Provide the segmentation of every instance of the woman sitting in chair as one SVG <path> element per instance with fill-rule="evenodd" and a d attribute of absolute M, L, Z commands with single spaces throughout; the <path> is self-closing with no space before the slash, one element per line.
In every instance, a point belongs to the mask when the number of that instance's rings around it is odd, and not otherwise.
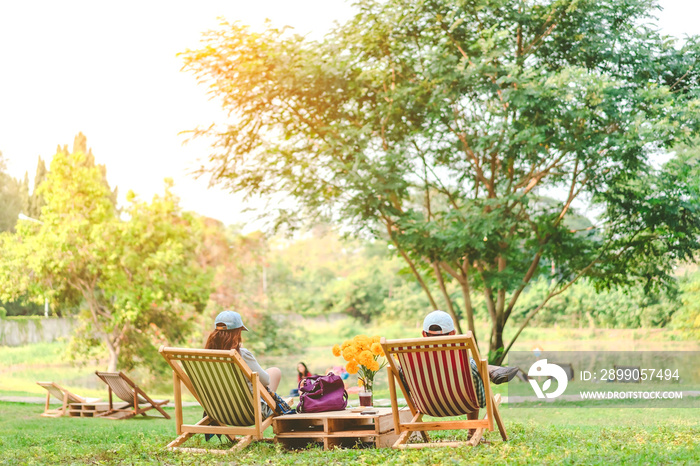
<path fill-rule="evenodd" d="M 215 329 L 208 338 L 205 347 L 206 349 L 223 350 L 228 350 L 235 349 L 240 355 L 252 372 L 257 372 L 261 384 L 266 387 L 276 400 L 279 399 L 275 392 L 280 383 L 281 377 L 281 372 L 279 368 L 273 367 L 263 370 L 251 352 L 241 346 L 242 342 L 242 331 L 249 331 L 244 325 L 240 314 L 230 310 L 226 310 L 217 315 L 215 322 Z M 274 413 L 267 403 L 263 402 L 261 404 L 263 420 Z M 250 387 L 252 392 L 252 385 L 248 382 Z"/>

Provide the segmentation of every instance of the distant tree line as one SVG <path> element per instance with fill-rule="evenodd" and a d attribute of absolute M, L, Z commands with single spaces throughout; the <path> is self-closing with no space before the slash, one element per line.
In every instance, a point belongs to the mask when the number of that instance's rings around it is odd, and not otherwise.
<path fill-rule="evenodd" d="M 316 227 L 308 237 L 286 242 L 283 247 L 272 248 L 270 255 L 269 289 L 273 307 L 281 312 L 291 312 L 314 316 L 330 313 L 342 313 L 364 322 L 379 319 L 395 320 L 419 318 L 431 309 L 431 305 L 405 265 L 386 242 L 374 241 L 344 240 L 327 227 Z M 677 275 L 678 288 L 647 293 L 641 285 L 597 290 L 592 282 L 584 280 L 573 285 L 568 292 L 551 299 L 531 322 L 534 326 L 545 327 L 557 326 L 575 328 L 671 328 L 700 329 L 700 270 L 693 265 Z M 520 310 L 512 317 L 516 323 L 522 322 L 533 308 L 539 305 L 550 284 L 546 278 L 536 280 L 523 291 Z M 477 296 L 473 301 L 476 321 L 489 321 L 487 305 L 482 297 Z M 451 294 L 459 314 L 463 315 L 463 305 L 458 287 L 448 284 L 447 292 Z"/>

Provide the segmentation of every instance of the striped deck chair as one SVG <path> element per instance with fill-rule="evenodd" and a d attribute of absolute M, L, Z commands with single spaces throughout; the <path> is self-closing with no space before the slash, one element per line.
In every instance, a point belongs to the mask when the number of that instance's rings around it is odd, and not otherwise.
<path fill-rule="evenodd" d="M 96 371 L 96 375 L 108 385 L 109 401 L 109 409 L 97 416 L 112 419 L 127 419 L 140 414 L 147 418 L 145 413 L 152 409 L 156 409 L 166 420 L 171 418 L 161 407 L 169 402 L 169 400 L 153 400 L 131 380 L 124 373 L 104 372 Z M 129 404 L 125 407 L 115 408 L 113 404 L 113 394 Z"/>
<path fill-rule="evenodd" d="M 84 398 L 74 394 L 66 389 L 53 382 L 38 382 L 36 383 L 47 390 L 47 396 L 46 398 L 45 411 L 40 415 L 46 417 L 60 417 L 68 414 L 68 408 L 70 403 L 91 403 L 101 400 L 98 398 Z M 62 407 L 57 409 L 50 409 L 50 397 L 53 396 L 62 402 Z"/>
<path fill-rule="evenodd" d="M 236 351 L 174 348 L 161 347 L 159 351 L 173 369 L 176 425 L 177 438 L 167 445 L 167 449 L 222 454 L 241 450 L 254 440 L 258 441 L 263 440 L 263 431 L 271 425 L 273 415 L 263 420 L 260 398 L 273 410 L 277 410 L 275 401 L 261 383 L 257 372 L 252 372 Z M 179 447 L 196 433 L 225 435 L 235 444 L 229 450 L 215 450 Z M 206 412 L 206 416 L 194 425 L 183 423 L 181 392 L 181 383 L 191 392 Z M 236 435 L 244 436 L 239 440 Z M 252 393 L 248 383 L 252 384 Z"/>
<path fill-rule="evenodd" d="M 392 448 L 422 448 L 430 446 L 447 446 L 478 445 L 486 428 L 493 432 L 493 419 L 497 422 L 503 441 L 508 439 L 498 410 L 500 395 L 492 396 L 489 380 L 487 360 L 479 358 L 478 349 L 471 333 L 465 335 L 461 335 L 387 341 L 382 337 L 381 344 L 387 356 L 390 393 L 395 427 L 395 432 L 400 435 Z M 447 417 L 479 412 L 478 400 L 472 377 L 469 358 L 470 352 L 476 362 L 483 381 L 486 401 L 486 416 L 482 419 L 470 420 L 422 421 L 423 416 Z M 471 429 L 476 431 L 468 442 L 430 442 L 426 431 Z M 402 422 L 399 417 L 395 383 L 399 386 L 413 415 L 411 422 Z M 407 444 L 412 432 L 420 432 L 425 443 Z M 402 369 L 404 380 L 399 376 Z"/>

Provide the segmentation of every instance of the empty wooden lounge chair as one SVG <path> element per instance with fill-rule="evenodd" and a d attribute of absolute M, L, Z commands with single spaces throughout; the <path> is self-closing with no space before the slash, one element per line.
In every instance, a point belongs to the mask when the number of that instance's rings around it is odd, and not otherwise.
<path fill-rule="evenodd" d="M 470 331 L 465 335 L 460 335 L 398 340 L 380 340 L 388 361 L 389 385 L 396 433 L 400 435 L 392 447 L 401 449 L 443 446 L 478 445 L 486 428 L 492 432 L 494 418 L 504 441 L 508 439 L 498 410 L 500 395 L 493 396 L 491 392 L 487 360 L 479 358 L 479 353 Z M 437 420 L 423 421 L 423 416 L 442 417 L 458 416 L 480 411 L 469 360 L 470 353 L 477 364 L 484 386 L 486 405 L 484 418 L 473 420 Z M 476 429 L 469 442 L 430 442 L 427 432 L 435 430 L 454 430 L 459 429 Z M 399 385 L 413 416 L 411 422 L 402 422 L 399 416 L 395 384 Z M 420 432 L 425 443 L 407 444 L 412 432 Z M 400 375 L 401 369 L 404 379 Z"/>
<path fill-rule="evenodd" d="M 99 401 L 99 398 L 84 398 L 73 393 L 53 382 L 38 382 L 36 383 L 47 390 L 45 410 L 40 416 L 49 417 L 60 417 L 68 414 L 68 408 L 70 403 L 89 403 Z M 60 409 L 50 409 L 50 398 L 52 395 L 63 403 Z"/>
<path fill-rule="evenodd" d="M 221 454 L 241 450 L 253 441 L 263 440 L 263 431 L 271 424 L 273 415 L 263 419 L 261 399 L 275 412 L 276 402 L 259 380 L 258 373 L 251 371 L 236 350 L 209 350 L 160 347 L 160 353 L 173 369 L 176 429 L 177 438 L 167 445 L 167 449 Z M 179 447 L 196 433 L 226 435 L 234 444 L 229 450 L 215 450 Z M 182 412 L 181 383 L 191 392 L 206 412 L 206 416 L 194 425 L 184 424 Z M 244 436 L 238 440 L 237 435 Z"/>
<path fill-rule="evenodd" d="M 152 409 L 159 411 L 163 417 L 170 420 L 170 416 L 161 408 L 170 400 L 153 400 L 141 389 L 122 372 L 104 372 L 96 371 L 96 375 L 108 385 L 109 399 L 109 408 L 106 412 L 99 414 L 99 417 L 105 417 L 111 419 L 127 419 L 140 414 L 146 416 L 146 412 Z M 126 407 L 116 408 L 113 403 L 113 394 L 128 404 Z"/>

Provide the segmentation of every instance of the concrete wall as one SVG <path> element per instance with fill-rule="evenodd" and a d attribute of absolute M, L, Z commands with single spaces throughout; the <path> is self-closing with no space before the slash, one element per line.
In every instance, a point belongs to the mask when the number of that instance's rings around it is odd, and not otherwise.
<path fill-rule="evenodd" d="M 19 346 L 27 344 L 42 342 L 50 342 L 62 337 L 69 337 L 76 324 L 75 319 L 50 317 L 48 318 L 17 318 L 0 319 L 0 346 Z"/>

